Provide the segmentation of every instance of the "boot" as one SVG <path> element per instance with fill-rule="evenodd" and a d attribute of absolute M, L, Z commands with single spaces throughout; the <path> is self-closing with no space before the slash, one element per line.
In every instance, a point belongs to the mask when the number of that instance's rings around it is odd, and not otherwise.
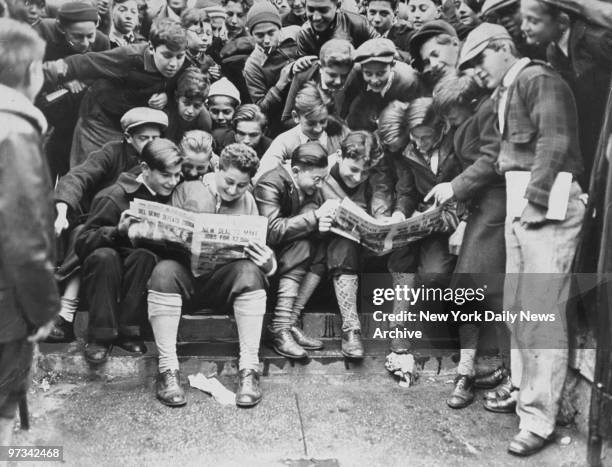
<path fill-rule="evenodd" d="M 306 335 L 302 329 L 295 325 L 290 328 L 290 330 L 292 335 L 296 343 L 302 347 L 307 350 L 319 350 L 324 347 L 324 343 L 320 340 L 310 336 Z"/>
<path fill-rule="evenodd" d="M 458 375 L 455 380 L 455 387 L 450 397 L 447 401 L 448 406 L 454 409 L 458 409 L 465 408 L 473 402 L 475 396 L 474 391 L 474 378 L 466 375 Z"/>
<path fill-rule="evenodd" d="M 156 397 L 164 404 L 171 407 L 184 406 L 186 403 L 185 393 L 180 384 L 180 372 L 177 370 L 167 370 L 164 372 L 158 374 L 156 384 Z"/>
<path fill-rule="evenodd" d="M 61 316 L 57 316 L 55 323 L 49 335 L 45 340 L 45 342 L 52 343 L 65 343 L 74 341 L 75 339 L 73 323 L 69 322 L 62 317 Z"/>
<path fill-rule="evenodd" d="M 236 405 L 240 407 L 250 407 L 254 406 L 260 402 L 262 398 L 262 393 L 260 387 L 258 373 L 252 369 L 244 369 L 239 371 L 239 384 L 236 396 Z"/>
<path fill-rule="evenodd" d="M 272 334 L 272 344 L 273 348 L 278 354 L 291 359 L 302 359 L 307 357 L 308 355 L 305 349 L 296 342 L 290 330 L 290 329 L 285 328 L 277 331 Z"/>
<path fill-rule="evenodd" d="M 342 333 L 341 351 L 344 356 L 348 358 L 355 359 L 362 359 L 364 355 L 364 351 L 363 344 L 361 338 L 361 330 L 350 330 Z"/>

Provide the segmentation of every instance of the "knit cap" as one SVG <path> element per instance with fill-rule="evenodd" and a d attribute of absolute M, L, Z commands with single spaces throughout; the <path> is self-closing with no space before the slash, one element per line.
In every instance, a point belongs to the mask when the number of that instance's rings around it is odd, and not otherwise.
<path fill-rule="evenodd" d="M 60 21 L 67 22 L 84 22 L 89 21 L 98 22 L 98 13 L 96 8 L 89 3 L 83 2 L 69 2 L 61 5 L 58 11 L 57 17 Z"/>
<path fill-rule="evenodd" d="M 253 28 L 258 24 L 268 22 L 277 25 L 280 30 L 282 27 L 281 17 L 276 7 L 266 0 L 255 3 L 250 9 L 247 14 L 246 23 L 247 28 L 250 34 Z"/>
<path fill-rule="evenodd" d="M 210 90 L 208 95 L 208 99 L 214 96 L 225 96 L 230 97 L 236 100 L 239 106 L 241 102 L 239 90 L 236 87 L 228 78 L 224 77 L 215 82 L 210 86 Z"/>

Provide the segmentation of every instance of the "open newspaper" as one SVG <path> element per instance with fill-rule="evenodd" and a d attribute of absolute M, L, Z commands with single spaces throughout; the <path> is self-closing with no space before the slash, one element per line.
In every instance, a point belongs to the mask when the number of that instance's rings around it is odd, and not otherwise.
<path fill-rule="evenodd" d="M 424 238 L 435 232 L 453 232 L 458 224 L 458 219 L 453 206 L 444 205 L 433 208 L 400 222 L 390 224 L 374 218 L 348 198 L 344 198 L 336 211 L 331 231 L 359 243 L 376 255 L 383 255 L 416 241 Z"/>
<path fill-rule="evenodd" d="M 140 221 L 131 225 L 128 234 L 133 243 L 147 245 L 169 252 L 178 251 L 190 256 L 192 274 L 197 277 L 211 273 L 217 267 L 237 259 L 247 258 L 243 248 L 252 240 L 265 245 L 267 232 L 267 218 L 261 216 L 196 213 L 158 203 L 136 199 L 130 203 L 130 210 Z"/>

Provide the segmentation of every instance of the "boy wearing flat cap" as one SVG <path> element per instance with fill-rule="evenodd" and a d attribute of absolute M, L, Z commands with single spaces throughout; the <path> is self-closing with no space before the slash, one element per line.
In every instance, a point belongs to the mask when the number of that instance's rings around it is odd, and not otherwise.
<path fill-rule="evenodd" d="M 45 61 L 62 59 L 71 55 L 80 54 L 90 51 L 96 52 L 108 50 L 110 46 L 109 38 L 103 33 L 96 29 L 98 22 L 98 13 L 95 7 L 88 3 L 80 2 L 71 2 L 62 4 L 59 9 L 57 19 L 46 18 L 32 26 L 46 42 Z M 52 181 L 69 170 L 69 154 L 74 131 L 78 118 L 79 108 L 84 92 L 87 88 L 87 84 L 76 79 L 63 83 L 62 87 L 71 92 L 52 104 L 46 101 L 45 96 L 57 90 L 57 86 L 47 83 L 37 100 L 37 104 L 43 111 L 48 121 L 53 126 L 53 131 L 45 147 L 45 151 L 51 172 Z"/>
<path fill-rule="evenodd" d="M 396 61 L 398 56 L 395 45 L 389 39 L 377 38 L 366 41 L 356 50 L 355 63 L 360 65 L 361 69 L 347 85 L 345 109 L 342 116 L 346 118 L 348 126 L 353 130 L 360 130 L 375 131 L 377 127 L 377 120 L 380 113 L 389 103 L 395 100 L 407 102 L 419 96 L 421 92 L 421 87 L 417 72 L 409 65 L 403 62 Z"/>
<path fill-rule="evenodd" d="M 537 309 L 543 313 L 552 313 L 554 320 L 547 323 L 523 321 L 510 325 L 512 347 L 511 354 L 512 382 L 515 387 L 510 389 L 507 397 L 487 401 L 484 408 L 496 412 L 516 411 L 520 418 L 520 431 L 509 445 L 509 452 L 523 457 L 541 451 L 553 434 L 567 368 L 568 343 L 565 325 L 565 305 L 569 296 L 570 278 L 569 274 L 586 208 L 580 198 L 582 191 L 577 181 L 583 166 L 579 145 L 576 104 L 570 88 L 560 75 L 546 65 L 520 57 L 509 33 L 501 26 L 483 22 L 467 36 L 460 58 L 460 67 L 474 67 L 476 74 L 494 93 L 501 143 L 497 166 L 499 171 L 506 176 L 508 206 L 505 235 L 507 260 L 503 310 Z M 554 185 L 559 191 L 551 198 Z"/>

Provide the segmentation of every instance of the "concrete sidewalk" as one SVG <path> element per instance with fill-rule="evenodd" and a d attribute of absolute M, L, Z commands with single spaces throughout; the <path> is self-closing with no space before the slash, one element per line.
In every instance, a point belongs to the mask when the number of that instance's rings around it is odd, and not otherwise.
<path fill-rule="evenodd" d="M 144 386 L 140 380 L 120 379 L 107 381 L 63 380 L 49 384 L 34 384 L 29 398 L 32 415 L 32 429 L 28 432 L 18 432 L 13 443 L 17 445 L 64 445 L 64 465 L 109 465 L 288 466 L 517 466 L 530 465 L 559 467 L 585 465 L 586 449 L 584 439 L 572 428 L 559 428 L 557 441 L 538 455 L 526 460 L 514 458 L 506 453 L 507 443 L 517 430 L 517 418 L 513 415 L 494 415 L 482 409 L 482 395 L 468 408 L 458 411 L 447 408 L 445 400 L 452 388 L 450 376 L 424 377 L 412 388 L 402 389 L 391 377 L 350 375 L 297 377 L 276 376 L 263 379 L 264 401 L 253 409 L 240 409 L 234 406 L 224 407 L 202 392 L 190 388 L 188 405 L 183 408 L 167 408 L 156 401 L 151 378 Z M 234 379 L 222 379 L 227 388 L 235 389 Z"/>

